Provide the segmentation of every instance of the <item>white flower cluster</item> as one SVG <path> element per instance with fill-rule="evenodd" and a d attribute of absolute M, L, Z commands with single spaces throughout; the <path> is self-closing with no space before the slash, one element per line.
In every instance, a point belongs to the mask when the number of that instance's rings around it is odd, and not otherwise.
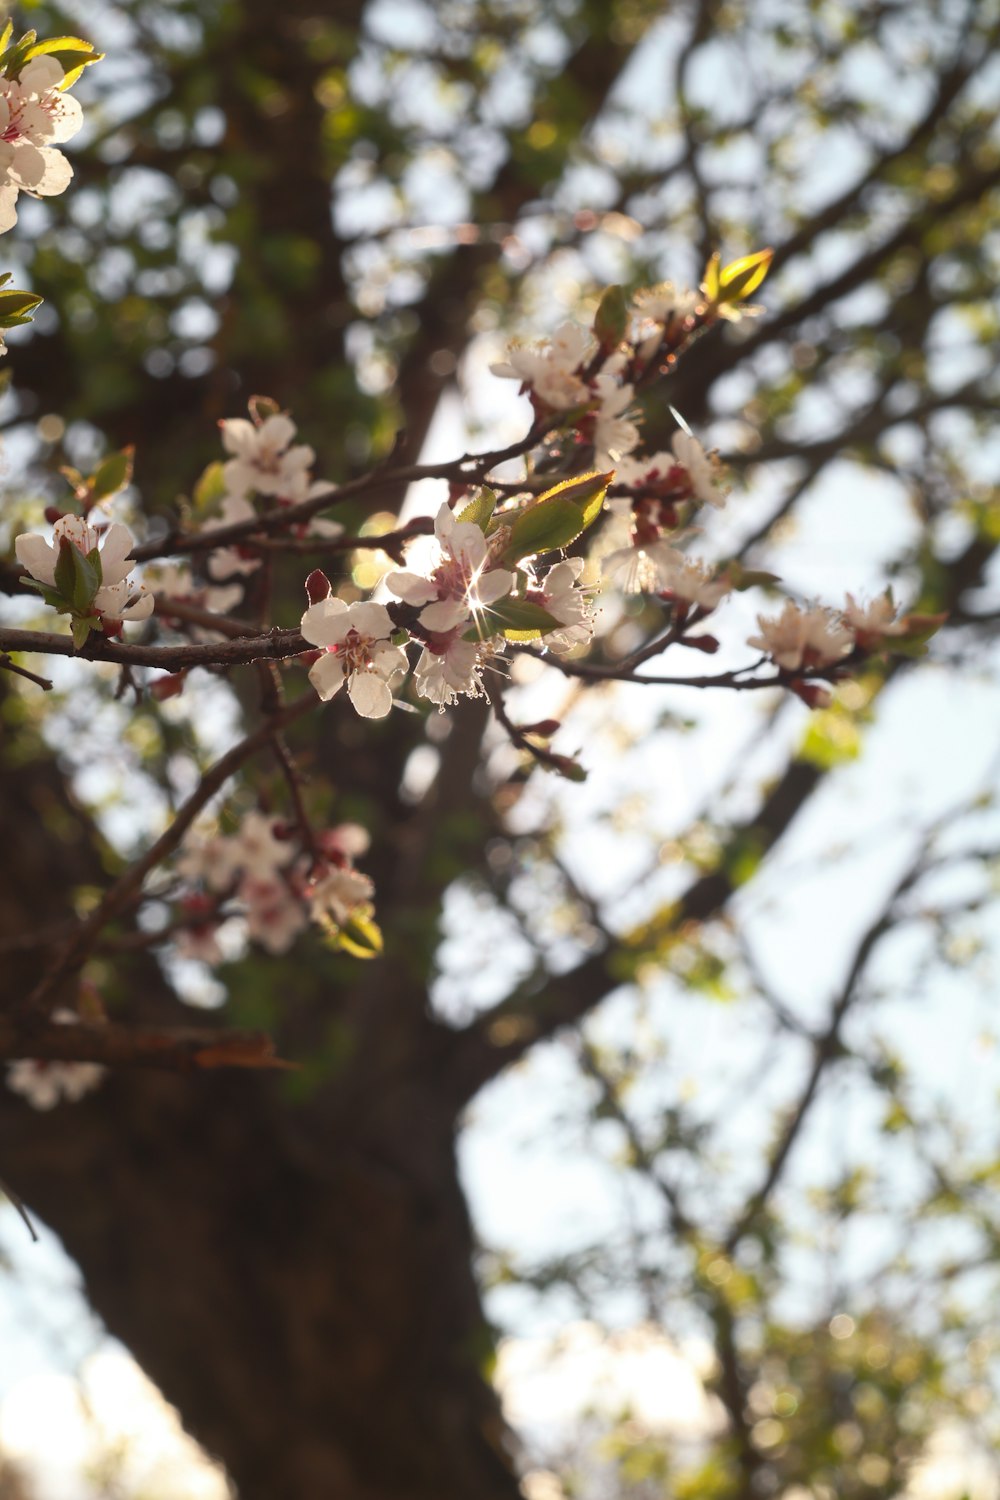
<path fill-rule="evenodd" d="M 55 196 L 65 191 L 73 175 L 69 161 L 55 146 L 70 139 L 82 126 L 82 113 L 79 103 L 60 87 L 65 75 L 61 64 L 49 54 L 34 58 L 23 67 L 18 78 L 0 77 L 0 234 L 17 223 L 16 200 L 20 191 L 36 197 Z"/>
<path fill-rule="evenodd" d="M 778 666 L 788 672 L 829 667 L 849 656 L 858 647 L 872 650 L 888 637 L 902 637 L 908 634 L 910 625 L 906 618 L 898 619 L 891 590 L 866 605 L 860 605 L 849 593 L 843 611 L 819 605 L 804 609 L 788 600 L 777 617 L 758 616 L 759 633 L 747 639 L 749 644 L 762 651 Z"/>
<path fill-rule="evenodd" d="M 280 822 L 254 809 L 244 815 L 236 835 L 200 830 L 186 840 L 174 866 L 186 889 L 178 902 L 180 923 L 175 935 L 178 954 L 215 965 L 223 958 L 217 935 L 220 924 L 229 916 L 241 916 L 248 937 L 273 955 L 284 953 L 312 919 L 322 925 L 344 926 L 360 907 L 369 912 L 374 890 L 370 878 L 353 869 L 352 860 L 368 848 L 368 834 L 357 825 L 346 824 L 320 834 L 315 855 L 296 859 L 295 848 Z"/>
<path fill-rule="evenodd" d="M 279 506 L 289 506 L 332 493 L 336 486 L 310 477 L 316 453 L 309 445 L 293 443 L 298 428 L 286 413 L 273 413 L 258 421 L 232 417 L 219 422 L 224 450 L 232 456 L 221 466 L 225 489 L 218 514 L 206 523 L 207 530 L 254 520 L 258 513 L 248 496 L 263 497 Z M 226 582 L 259 569 L 260 557 L 238 546 L 216 548 L 208 560 L 208 572 L 215 581 Z M 316 517 L 301 532 L 333 538 L 341 534 L 342 526 Z"/>
<path fill-rule="evenodd" d="M 9 1088 L 24 1098 L 33 1108 L 44 1111 L 50 1110 L 63 1101 L 76 1103 L 99 1085 L 105 1075 L 105 1068 L 98 1064 L 82 1062 L 67 1062 L 25 1058 L 8 1064 L 6 1079 Z M 51 1019 L 58 1024 L 69 1024 L 79 1021 L 79 1016 L 69 1010 L 61 1009 L 54 1012 Z"/>

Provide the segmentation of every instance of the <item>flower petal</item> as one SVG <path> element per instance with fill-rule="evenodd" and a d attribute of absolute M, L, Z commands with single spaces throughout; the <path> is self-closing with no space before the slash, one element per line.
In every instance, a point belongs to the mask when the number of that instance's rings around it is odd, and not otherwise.
<path fill-rule="evenodd" d="M 385 680 L 375 672 L 354 672 L 347 687 L 352 704 L 361 716 L 374 719 L 385 717 L 390 712 L 392 705 L 392 694 Z"/>
<path fill-rule="evenodd" d="M 344 680 L 344 668 L 339 658 L 335 654 L 326 653 L 310 668 L 308 676 L 321 701 L 329 701 L 342 687 Z"/>

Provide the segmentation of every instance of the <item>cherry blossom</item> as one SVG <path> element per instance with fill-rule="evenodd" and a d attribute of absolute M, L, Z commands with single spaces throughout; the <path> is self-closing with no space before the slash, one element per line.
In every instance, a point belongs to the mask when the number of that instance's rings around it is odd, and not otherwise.
<path fill-rule="evenodd" d="M 7 1084 L 12 1091 L 21 1095 L 36 1109 L 46 1111 L 63 1101 L 77 1102 L 100 1084 L 107 1070 L 101 1065 L 84 1062 L 66 1062 L 27 1058 L 10 1063 L 7 1070 Z M 71 1024 L 79 1022 L 80 1018 L 76 1013 L 67 1009 L 57 1009 L 50 1018 L 56 1024 Z"/>
<path fill-rule="evenodd" d="M 490 366 L 492 373 L 503 378 L 515 379 L 530 387 L 546 406 L 561 411 L 587 405 L 591 398 L 587 386 L 577 373 L 591 358 L 596 348 L 592 335 L 577 324 L 567 321 L 561 325 L 548 340 L 531 345 L 514 342 L 508 348 L 506 360 Z"/>
<path fill-rule="evenodd" d="M 331 596 L 309 607 L 302 616 L 301 631 L 306 640 L 326 650 L 310 669 L 309 677 L 320 698 L 328 702 L 346 682 L 350 700 L 361 717 L 382 718 L 388 714 L 392 705 L 391 683 L 408 665 L 405 652 L 388 641 L 394 627 L 385 606 L 371 602 L 347 604 L 336 596 Z"/>
<path fill-rule="evenodd" d="M 108 633 L 117 633 L 124 623 L 143 620 L 153 612 L 154 598 L 146 586 L 128 577 L 134 565 L 128 558 L 133 546 L 133 539 L 127 527 L 116 522 L 100 532 L 82 518 L 68 514 L 55 522 L 51 544 L 38 534 L 25 534 L 15 539 L 15 551 L 19 561 L 31 576 L 49 588 L 56 590 L 56 573 L 62 540 L 68 541 L 84 558 L 98 548 L 101 567 L 101 585 L 96 589 L 88 607 L 91 613 L 101 616 Z"/>
<path fill-rule="evenodd" d="M 691 500 L 721 508 L 726 502 L 727 492 L 721 481 L 723 470 L 716 454 L 705 451 L 700 442 L 687 432 L 679 431 L 672 436 L 671 451 L 662 451 L 647 457 L 624 457 L 617 466 L 616 479 L 619 484 L 652 493 L 656 498 L 672 504 L 682 501 Z M 619 513 L 627 513 L 633 506 L 632 498 L 619 496 L 609 502 L 609 508 Z"/>
<path fill-rule="evenodd" d="M 244 908 L 248 936 L 274 955 L 286 952 L 294 940 L 308 923 L 301 903 L 293 894 L 284 880 L 273 874 L 249 874 L 240 884 L 237 895 Z"/>
<path fill-rule="evenodd" d="M 718 574 L 713 566 L 701 560 L 690 558 L 677 549 L 659 544 L 656 551 L 656 568 L 659 591 L 687 603 L 696 605 L 707 611 L 714 610 L 722 599 L 731 591 L 731 585 L 724 574 Z"/>
<path fill-rule="evenodd" d="M 446 503 L 439 510 L 434 524 L 440 559 L 428 578 L 403 570 L 389 572 L 383 581 L 392 594 L 415 607 L 427 606 L 420 615 L 420 622 L 431 632 L 448 632 L 479 609 L 486 608 L 510 592 L 514 582 L 514 573 L 508 569 L 490 565 L 490 546 L 481 529 L 475 523 L 459 521 Z M 448 607 L 436 609 L 441 603 Z"/>
<path fill-rule="evenodd" d="M 243 499 L 251 490 L 262 495 L 301 499 L 308 482 L 306 475 L 314 460 L 314 450 L 306 445 L 290 446 L 297 430 L 290 418 L 282 413 L 267 417 L 260 425 L 242 417 L 220 421 L 223 445 L 228 453 L 235 455 L 223 465 L 223 475 L 230 495 Z"/>
<path fill-rule="evenodd" d="M 369 877 L 352 868 L 333 868 L 325 872 L 311 883 L 307 891 L 312 919 L 323 925 L 332 920 L 338 927 L 343 927 L 358 908 L 369 906 L 374 894 L 374 885 Z"/>
<path fill-rule="evenodd" d="M 59 87 L 64 75 L 62 66 L 51 56 L 43 55 L 30 60 L 21 71 L 19 78 L 0 77 L 0 233 L 10 229 L 17 220 L 16 201 L 19 191 L 41 197 L 61 194 L 68 186 L 73 174 L 71 165 L 54 144 L 67 141 L 81 128 L 82 113 L 79 103 Z"/>
<path fill-rule="evenodd" d="M 890 588 L 868 604 L 859 603 L 849 592 L 846 597 L 847 602 L 843 612 L 844 621 L 853 632 L 859 645 L 865 647 L 873 645 L 885 637 L 906 635 L 908 631 L 906 619 L 896 619 L 897 609 Z"/>
<path fill-rule="evenodd" d="M 540 644 L 556 654 L 561 654 L 580 646 L 588 645 L 594 634 L 594 623 L 590 591 L 580 587 L 579 580 L 585 568 L 585 559 L 573 556 L 554 565 L 546 575 L 540 586 L 540 603 L 550 614 L 564 625 L 564 629 L 553 631 L 541 637 Z"/>
<path fill-rule="evenodd" d="M 237 575 L 248 575 L 261 567 L 261 559 L 236 546 L 221 547 L 212 552 L 208 560 L 207 569 L 211 577 L 218 581 L 225 582 Z M 224 497 L 219 514 L 205 522 L 204 529 L 208 531 L 256 519 L 257 514 L 252 505 L 245 497 L 231 494 Z"/>
<path fill-rule="evenodd" d="M 460 694 L 472 697 L 484 696 L 481 678 L 482 662 L 479 646 L 474 642 L 466 641 L 456 632 L 442 649 L 425 648 L 415 668 L 414 681 L 419 694 L 443 708 L 455 702 Z"/>
<path fill-rule="evenodd" d="M 66 538 L 84 557 L 99 547 L 102 573 L 102 588 L 110 588 L 123 581 L 132 570 L 133 565 L 127 558 L 133 547 L 133 540 L 126 526 L 114 523 L 101 533 L 79 516 L 66 515 L 56 521 L 53 528 L 53 540 L 50 544 L 40 535 L 28 533 L 15 538 L 15 552 L 19 562 L 35 579 L 51 588 L 55 588 L 55 572 L 60 554 L 60 541 Z"/>
<path fill-rule="evenodd" d="M 824 667 L 832 664 L 850 653 L 854 645 L 854 634 L 837 613 L 819 605 L 804 611 L 790 599 L 785 604 L 780 616 L 773 618 L 758 616 L 759 634 L 748 638 L 748 644 L 766 653 L 780 667 L 791 672 L 806 667 Z"/>
<path fill-rule="evenodd" d="M 600 470 L 612 467 L 625 455 L 637 446 L 640 440 L 640 433 L 635 423 L 622 415 L 632 403 L 634 394 L 632 385 L 619 385 L 613 375 L 606 371 L 595 377 L 594 386 L 599 403 L 593 427 L 593 439 L 595 451 L 595 463 Z"/>

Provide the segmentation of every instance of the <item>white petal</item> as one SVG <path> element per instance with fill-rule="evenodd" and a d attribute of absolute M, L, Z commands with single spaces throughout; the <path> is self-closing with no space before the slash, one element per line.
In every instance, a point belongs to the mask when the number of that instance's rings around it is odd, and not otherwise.
<path fill-rule="evenodd" d="M 416 606 L 429 603 L 437 597 L 437 588 L 432 582 L 421 576 L 403 570 L 390 572 L 383 580 L 390 593 L 410 604 Z"/>
<path fill-rule="evenodd" d="M 52 89 L 57 89 L 61 83 L 64 76 L 64 70 L 59 62 L 50 55 L 42 55 L 30 60 L 21 70 L 19 80 L 20 88 L 26 93 L 40 94 Z"/>
<path fill-rule="evenodd" d="M 339 690 L 343 684 L 344 678 L 343 664 L 335 654 L 325 653 L 309 670 L 308 677 L 322 701 L 329 701 Z"/>
<path fill-rule="evenodd" d="M 266 446 L 270 451 L 280 452 L 287 448 L 296 434 L 296 426 L 288 416 L 283 414 L 277 414 L 267 418 L 257 432 L 257 440 L 261 446 Z"/>
<path fill-rule="evenodd" d="M 475 595 L 479 602 L 488 605 L 507 595 L 514 584 L 514 573 L 508 569 L 498 568 L 480 575 L 475 587 Z"/>
<path fill-rule="evenodd" d="M 305 639 L 317 646 L 327 646 L 341 644 L 350 626 L 347 620 L 348 606 L 338 596 L 330 596 L 306 608 L 301 620 L 300 629 Z"/>
<path fill-rule="evenodd" d="M 110 526 L 104 534 L 103 544 L 101 548 L 102 583 L 108 586 L 120 582 L 132 571 L 133 563 L 126 560 L 133 547 L 133 539 L 127 527 L 118 522 Z"/>
<path fill-rule="evenodd" d="M 420 624 L 436 634 L 448 632 L 470 618 L 468 607 L 464 601 L 445 600 L 429 605 L 423 609 L 418 617 Z"/>
<path fill-rule="evenodd" d="M 383 605 L 372 602 L 361 602 L 350 606 L 350 626 L 358 631 L 359 635 L 373 639 L 386 639 L 392 634 L 393 626 L 390 616 Z"/>
<path fill-rule="evenodd" d="M 57 549 L 52 546 L 41 536 L 28 533 L 15 538 L 15 553 L 20 564 L 37 580 L 50 586 L 54 585 L 54 572 L 58 554 Z"/>
<path fill-rule="evenodd" d="M 354 672 L 347 687 L 352 704 L 361 716 L 369 718 L 383 718 L 390 712 L 392 705 L 392 694 L 385 680 L 375 673 Z"/>
<path fill-rule="evenodd" d="M 242 418 L 221 420 L 219 425 L 225 450 L 239 458 L 248 458 L 256 452 L 256 429 L 248 419 Z"/>

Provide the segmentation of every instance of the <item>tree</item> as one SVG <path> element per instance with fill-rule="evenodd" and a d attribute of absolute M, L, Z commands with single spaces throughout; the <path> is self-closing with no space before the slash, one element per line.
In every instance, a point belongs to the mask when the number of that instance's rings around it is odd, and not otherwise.
<path fill-rule="evenodd" d="M 185 514 L 175 503 L 218 456 L 212 420 L 234 418 L 257 391 L 275 398 L 316 450 L 315 473 L 343 487 L 323 562 L 346 600 L 377 538 L 401 559 L 405 483 L 427 471 L 463 485 L 534 449 L 528 413 L 509 444 L 488 428 L 471 446 L 491 463 L 420 464 L 432 422 L 491 327 L 553 333 L 560 275 L 575 281 L 578 320 L 619 343 L 621 305 L 603 284 L 634 290 L 773 246 L 766 317 L 732 330 L 715 314 L 644 402 L 645 446 L 665 451 L 677 430 L 671 407 L 722 446 L 747 498 L 717 552 L 741 584 L 782 572 L 781 537 L 835 477 L 841 498 L 864 471 L 913 508 L 876 560 L 917 616 L 949 616 L 926 659 L 851 646 L 854 675 L 839 699 L 793 733 L 783 708 L 757 724 L 759 760 L 743 744 L 688 827 L 670 829 L 674 864 L 624 913 L 616 890 L 590 878 L 563 825 L 576 784 L 543 777 L 600 766 L 604 750 L 585 706 L 645 665 L 680 627 L 655 594 L 641 596 L 589 655 L 546 668 L 569 740 L 531 731 L 500 691 L 437 715 L 362 721 L 343 704 L 285 726 L 267 665 L 187 684 L 172 718 L 128 679 L 64 678 L 48 717 L 38 683 L 5 674 L 4 870 L 0 897 L 13 1037 L 5 1053 L 118 1060 L 100 1091 L 46 1115 L 4 1097 L 2 1175 L 77 1258 L 96 1307 L 248 1496 L 514 1496 L 515 1464 L 486 1375 L 490 1347 L 454 1147 L 464 1109 L 501 1072 L 561 1035 L 642 1199 L 642 1222 L 625 1255 L 658 1315 L 681 1301 L 711 1334 L 725 1427 L 687 1492 L 750 1496 L 804 1482 L 892 1495 L 940 1411 L 969 1395 L 945 1348 L 978 1320 L 956 1290 L 995 1248 L 995 1215 L 983 1193 L 997 1170 L 978 1140 L 952 1152 L 929 1102 L 914 1096 L 899 1043 L 859 1023 L 890 947 L 918 911 L 943 954 L 986 899 L 970 873 L 994 848 L 973 789 L 909 839 L 832 977 L 821 1018 L 786 999 L 741 914 L 868 731 L 922 672 L 977 659 L 996 610 L 985 598 L 998 528 L 978 460 L 994 409 L 995 273 L 990 224 L 1000 175 L 985 68 L 999 23 L 991 7 L 696 7 L 665 19 L 648 6 L 394 8 L 293 3 L 277 13 L 250 0 L 241 7 L 123 5 L 90 86 L 102 105 L 70 194 L 22 217 L 24 272 L 45 305 L 12 353 L 11 436 L 31 446 L 26 492 L 66 508 L 56 465 L 70 459 L 79 489 L 132 443 L 151 558 L 213 498 L 213 469 Z M 225 1037 L 206 1042 L 148 932 L 127 920 L 87 927 L 95 890 L 135 894 L 123 873 L 228 739 L 211 715 L 237 716 L 277 757 L 245 784 L 287 818 L 302 797 L 312 825 L 363 824 L 385 951 L 369 963 L 311 941 L 225 964 Z M 922 1164 L 892 1221 L 915 1244 L 933 1212 L 963 1231 L 959 1250 L 930 1246 L 925 1324 L 907 1326 L 920 1276 L 892 1251 L 846 1336 L 820 1305 L 798 1319 L 783 1309 L 804 1224 L 818 1243 L 872 1212 L 885 1188 L 854 1165 L 815 1190 L 807 1222 L 793 1201 L 795 1157 L 837 1078 L 859 1078 L 879 1102 L 886 1141 Z M 651 974 L 695 997 L 735 991 L 745 1012 L 766 1015 L 795 1085 L 764 1096 L 775 1131 L 720 1171 L 729 1115 L 643 1095 L 658 1073 L 635 1024 L 609 1026 L 610 1005 L 637 1005 Z M 428 1001 L 440 965 L 440 907 L 456 898 L 511 945 L 505 993 L 449 1023 Z M 82 931 L 107 1020 L 65 1027 L 20 1016 L 55 938 L 64 955 Z M 621 1273 L 616 1245 L 532 1272 L 486 1257 L 484 1274 L 592 1290 Z M 307 537 L 267 552 L 271 595 L 246 596 L 280 624 L 299 618 Z M 266 1061 L 236 1030 L 268 1033 L 299 1071 L 176 1069 L 177 1061 Z M 98 816 L 121 736 L 130 747 L 130 822 Z M 846 657 L 782 665 L 762 673 L 809 696 Z M 620 1492 L 671 1473 L 624 1432 Z M 670 696 L 633 758 L 682 731 Z M 549 444 L 533 493 L 581 466 Z M 136 650 L 92 635 L 81 654 L 127 663 Z M 132 1068 L 141 1037 L 175 1068 Z M 83 954 L 79 947 L 43 991 L 49 1007 Z M 336 936 L 377 945 L 366 912 Z M 39 36 L 75 29 L 39 5 Z M 500 469 L 496 490 L 527 493 L 520 471 Z M 496 747 L 490 711 L 519 753 Z M 859 1466 L 873 1443 L 889 1467 Z M 172 618 L 204 627 L 195 605 Z"/>

